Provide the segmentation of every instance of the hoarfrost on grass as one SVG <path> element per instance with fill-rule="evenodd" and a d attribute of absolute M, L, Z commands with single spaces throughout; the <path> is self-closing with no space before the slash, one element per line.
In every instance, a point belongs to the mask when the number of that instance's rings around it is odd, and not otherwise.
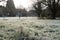
<path fill-rule="evenodd" d="M 14 19 L 9 20 L 11 19 L 7 20 L 1 19 L 0 22 L 0 39 L 3 40 L 17 40 L 21 37 L 33 37 L 30 39 L 34 38 L 33 39 L 35 38 L 37 40 L 37 38 L 41 39 L 42 40 L 59 40 L 60 38 L 59 39 L 60 35 L 60 20 L 25 20 L 27 19 L 23 20 L 21 19 L 17 20 L 19 19 L 13 20 Z M 22 34 L 22 35 L 21 36 L 21 34 Z"/>

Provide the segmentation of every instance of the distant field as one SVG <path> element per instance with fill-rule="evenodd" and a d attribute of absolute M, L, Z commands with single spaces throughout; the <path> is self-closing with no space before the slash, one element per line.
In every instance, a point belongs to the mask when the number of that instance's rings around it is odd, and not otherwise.
<path fill-rule="evenodd" d="M 28 19 L 26 20 L 31 19 L 37 19 L 37 17 L 0 17 L 0 19 Z"/>
<path fill-rule="evenodd" d="M 37 20 L 37 18 L 35 18 L 29 17 L 31 18 L 27 17 L 28 18 L 24 17 L 26 18 L 22 18 L 18 19 L 20 18 L 16 19 L 9 19 L 11 18 L 7 19 L 0 19 L 0 40 L 20 40 L 18 39 L 22 40 L 19 38 L 24 37 L 28 37 L 32 39 L 24 39 L 27 40 L 33 40 L 34 37 L 34 40 L 60 40 L 60 20 Z M 14 18 L 14 17 L 13 16 L 13 18 Z"/>
<path fill-rule="evenodd" d="M 0 17 L 0 19 L 25 19 L 30 20 L 30 19 L 34 20 L 35 18 L 35 20 L 39 18 L 37 17 Z M 56 19 L 60 20 L 60 17 L 56 17 Z"/>

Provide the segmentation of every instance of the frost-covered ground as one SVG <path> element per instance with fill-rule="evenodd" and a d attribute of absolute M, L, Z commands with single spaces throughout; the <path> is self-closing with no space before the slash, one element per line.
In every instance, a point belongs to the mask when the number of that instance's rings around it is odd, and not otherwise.
<path fill-rule="evenodd" d="M 18 18 L 19 19 L 14 19 L 16 17 L 13 17 L 13 19 L 8 18 L 9 19 L 4 18 L 6 19 L 0 19 L 0 40 L 60 40 L 60 20 L 44 20 L 40 19 L 42 20 L 37 20 L 37 18 L 35 17 L 31 18 L 33 17 L 26 17 L 28 18 L 24 17 L 26 18 L 22 17 L 20 19 Z M 23 38 L 24 37 L 26 38 Z M 22 38 L 24 39 L 21 39 Z"/>

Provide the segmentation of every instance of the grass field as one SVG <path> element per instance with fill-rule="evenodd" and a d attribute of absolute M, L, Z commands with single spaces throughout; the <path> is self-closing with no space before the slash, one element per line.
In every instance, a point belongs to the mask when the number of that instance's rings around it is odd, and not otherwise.
<path fill-rule="evenodd" d="M 20 38 L 25 37 L 31 38 L 29 39 L 25 39 L 26 40 L 60 40 L 60 20 L 42 20 L 32 19 L 34 20 L 30 19 L 29 20 L 26 18 L 24 19 L 0 19 L 0 40 L 24 40 L 24 39 L 20 39 Z"/>

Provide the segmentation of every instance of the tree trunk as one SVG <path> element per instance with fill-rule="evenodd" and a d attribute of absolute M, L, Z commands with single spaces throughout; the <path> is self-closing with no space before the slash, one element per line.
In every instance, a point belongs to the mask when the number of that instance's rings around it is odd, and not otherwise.
<path fill-rule="evenodd" d="M 38 13 L 37 12 L 37 16 L 39 20 L 41 16 L 40 15 L 42 14 Z"/>
<path fill-rule="evenodd" d="M 52 19 L 56 19 L 56 12 L 53 12 L 52 15 Z"/>

